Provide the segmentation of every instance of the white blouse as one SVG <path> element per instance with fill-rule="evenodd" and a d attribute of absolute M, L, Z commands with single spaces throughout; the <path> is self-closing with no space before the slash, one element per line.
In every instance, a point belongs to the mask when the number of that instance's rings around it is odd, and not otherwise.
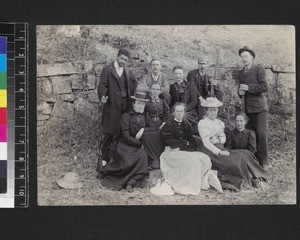
<path fill-rule="evenodd" d="M 199 133 L 203 143 L 205 147 L 217 155 L 221 150 L 211 143 L 210 139 L 219 139 L 220 143 L 224 144 L 226 140 L 226 137 L 224 131 L 225 125 L 221 120 L 217 119 L 213 119 L 213 120 L 207 117 L 199 121 L 198 126 Z"/>

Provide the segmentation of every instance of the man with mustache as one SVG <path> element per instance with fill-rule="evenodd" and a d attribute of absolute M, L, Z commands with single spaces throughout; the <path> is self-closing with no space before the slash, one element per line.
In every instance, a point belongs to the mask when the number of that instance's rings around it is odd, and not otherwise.
<path fill-rule="evenodd" d="M 220 101 L 224 100 L 223 99 L 223 94 L 221 90 L 220 90 L 216 80 L 212 80 L 210 76 L 206 74 L 206 68 L 207 70 L 209 61 L 207 57 L 203 56 L 202 56 L 198 58 L 198 64 L 199 68 L 195 70 L 190 71 L 187 76 L 187 80 L 191 82 L 193 81 L 195 83 L 197 90 L 198 96 L 197 98 L 201 97 L 205 99 L 209 96 L 212 89 L 212 85 L 214 87 L 214 91 L 213 93 L 216 98 Z M 201 106 L 201 104 L 199 100 L 197 103 L 197 110 L 199 121 L 203 118 L 206 113 L 205 108 Z"/>
<path fill-rule="evenodd" d="M 129 49 L 123 48 L 118 51 L 116 60 L 110 64 L 104 67 L 101 73 L 100 80 L 98 87 L 98 95 L 100 102 L 104 105 L 102 115 L 102 131 L 103 135 L 102 139 L 101 150 L 102 155 L 99 156 L 97 169 L 98 173 L 102 172 L 102 161 L 108 162 L 111 157 L 111 151 L 120 133 L 120 121 L 122 114 L 129 112 L 131 108 L 131 101 L 130 97 L 134 94 L 137 82 L 131 72 L 126 65 L 131 58 L 131 54 Z"/>
<path fill-rule="evenodd" d="M 240 49 L 239 49 L 238 53 L 242 59 L 242 62 L 244 66 L 240 72 L 239 79 L 239 87 L 238 92 L 239 96 L 244 97 L 244 104 L 245 112 L 249 118 L 249 120 L 246 126 L 249 129 L 254 131 L 256 135 L 257 149 L 256 156 L 258 160 L 260 165 L 264 168 L 268 164 L 267 141 L 267 117 L 268 105 L 266 95 L 268 88 L 266 77 L 265 69 L 261 66 L 253 64 L 253 61 L 255 57 L 255 54 L 253 50 L 246 46 Z"/>
<path fill-rule="evenodd" d="M 170 86 L 168 78 L 166 74 L 161 72 L 162 66 L 162 62 L 158 59 L 152 59 L 150 63 L 151 71 L 151 72 L 145 75 L 139 82 L 136 91 L 138 92 L 142 92 L 147 93 L 148 97 L 150 94 L 150 87 L 154 82 L 160 85 L 161 89 L 161 94 L 158 96 L 162 99 L 166 99 L 165 100 L 169 106 L 171 101 L 171 97 L 169 93 L 170 89 Z"/>

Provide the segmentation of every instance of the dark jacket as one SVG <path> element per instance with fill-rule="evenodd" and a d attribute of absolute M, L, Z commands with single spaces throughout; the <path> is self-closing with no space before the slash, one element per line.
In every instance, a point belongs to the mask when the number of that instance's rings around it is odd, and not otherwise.
<path fill-rule="evenodd" d="M 256 113 L 263 112 L 268 110 L 268 103 L 265 94 L 268 90 L 268 85 L 267 83 L 265 70 L 263 67 L 256 65 L 252 65 L 246 72 L 244 67 L 240 72 L 239 79 L 239 84 L 245 84 L 249 86 L 249 90 L 245 92 L 245 109 L 246 113 Z"/>
<path fill-rule="evenodd" d="M 100 100 L 102 96 L 108 96 L 108 101 L 104 105 L 102 116 L 102 129 L 103 133 L 114 135 L 120 135 L 120 120 L 122 113 L 122 102 L 124 102 L 122 96 L 121 87 L 119 81 L 119 77 L 114 66 L 114 63 L 111 63 L 103 68 L 101 73 L 100 80 L 98 87 L 98 96 Z M 131 108 L 131 100 L 130 96 L 134 94 L 135 88 L 137 82 L 127 67 L 124 67 L 124 71 L 126 84 L 126 98 L 125 96 L 126 106 L 125 104 L 126 110 L 123 112 L 128 112 Z"/>
<path fill-rule="evenodd" d="M 191 82 L 184 80 L 182 84 L 184 85 L 182 93 L 179 93 L 177 89 L 179 89 L 175 86 L 179 84 L 175 83 L 171 85 L 170 86 L 170 94 L 172 98 L 170 106 L 171 107 L 177 102 L 181 102 L 186 104 L 186 110 L 187 112 L 191 110 L 196 108 L 197 102 L 197 91 L 194 82 Z"/>
<path fill-rule="evenodd" d="M 149 127 L 149 123 L 146 119 L 144 114 L 140 114 L 140 118 L 138 121 L 137 114 L 132 110 L 128 113 L 126 113 L 122 115 L 121 120 L 121 136 L 120 141 L 121 141 L 127 145 L 138 147 L 142 147 L 142 141 L 138 140 L 135 138 L 136 134 L 140 131 L 141 128 L 144 128 L 144 132 L 151 131 L 155 130 L 154 129 Z"/>
<path fill-rule="evenodd" d="M 192 134 L 192 130 L 189 124 L 188 124 L 184 121 L 183 120 L 180 124 L 174 120 L 172 120 L 164 125 L 162 129 L 162 134 L 165 144 L 170 147 L 174 149 L 174 148 L 178 148 L 183 151 L 194 151 L 196 147 L 196 142 Z"/>
<path fill-rule="evenodd" d="M 210 79 L 211 77 L 206 74 L 205 73 L 202 77 L 200 74 L 199 69 L 195 69 L 197 70 L 192 70 L 188 73 L 187 78 L 188 81 L 190 82 L 194 82 L 195 85 L 197 89 L 198 97 L 201 96 L 204 98 L 207 98 L 211 89 Z M 219 86 L 215 86 L 215 91 L 217 91 L 219 90 Z"/>
<path fill-rule="evenodd" d="M 243 131 L 239 131 L 236 129 L 235 129 L 227 133 L 226 136 L 226 140 L 225 147 L 231 149 L 246 149 L 254 153 L 256 152 L 256 139 L 255 132 L 251 130 L 245 129 Z"/>

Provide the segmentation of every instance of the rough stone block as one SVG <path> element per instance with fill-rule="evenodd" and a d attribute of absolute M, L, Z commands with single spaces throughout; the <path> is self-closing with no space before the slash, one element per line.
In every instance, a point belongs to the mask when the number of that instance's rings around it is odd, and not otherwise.
<path fill-rule="evenodd" d="M 81 74 L 77 74 L 75 75 L 71 75 L 70 78 L 71 83 L 72 87 L 72 89 L 83 89 L 83 78 Z"/>
<path fill-rule="evenodd" d="M 49 115 L 39 114 L 37 116 L 37 121 L 44 121 L 49 119 L 51 117 Z"/>
<path fill-rule="evenodd" d="M 52 95 L 53 93 L 52 88 L 52 84 L 49 78 L 42 78 L 41 80 L 42 90 L 45 97 L 48 97 Z"/>
<path fill-rule="evenodd" d="M 85 87 L 85 89 L 95 89 L 96 84 L 96 80 L 95 75 L 87 75 Z"/>
<path fill-rule="evenodd" d="M 96 90 L 92 90 L 88 92 L 88 96 L 87 100 L 90 102 L 95 103 L 100 103 L 97 92 Z"/>
<path fill-rule="evenodd" d="M 52 116 L 64 118 L 68 118 L 71 114 L 72 116 L 74 112 L 74 104 L 62 101 L 63 100 L 57 99 L 52 110 L 51 115 Z"/>
<path fill-rule="evenodd" d="M 43 114 L 49 115 L 51 113 L 52 109 L 52 104 L 50 104 L 46 102 L 43 102 L 37 106 L 37 111 L 42 113 Z"/>
<path fill-rule="evenodd" d="M 59 95 L 60 100 L 68 102 L 73 102 L 74 100 L 74 94 L 72 93 L 70 94 L 63 94 Z"/>
<path fill-rule="evenodd" d="M 66 75 L 77 74 L 88 72 L 92 70 L 93 66 L 93 62 L 91 61 L 86 61 L 82 62 L 78 62 L 68 63 L 56 64 L 42 65 L 38 65 L 37 68 L 37 77 L 50 76 Z"/>
<path fill-rule="evenodd" d="M 70 80 L 70 78 L 69 77 L 57 76 L 58 77 L 53 77 L 51 81 L 52 81 L 53 91 L 54 94 L 71 93 L 72 91 Z"/>

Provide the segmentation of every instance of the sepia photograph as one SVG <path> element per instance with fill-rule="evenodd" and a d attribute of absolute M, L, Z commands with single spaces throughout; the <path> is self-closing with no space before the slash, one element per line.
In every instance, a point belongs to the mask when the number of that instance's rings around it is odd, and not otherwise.
<path fill-rule="evenodd" d="M 37 77 L 37 166 L 38 206 L 153 205 L 279 205 L 296 204 L 296 70 L 295 27 L 290 25 L 40 25 L 36 26 Z"/>

